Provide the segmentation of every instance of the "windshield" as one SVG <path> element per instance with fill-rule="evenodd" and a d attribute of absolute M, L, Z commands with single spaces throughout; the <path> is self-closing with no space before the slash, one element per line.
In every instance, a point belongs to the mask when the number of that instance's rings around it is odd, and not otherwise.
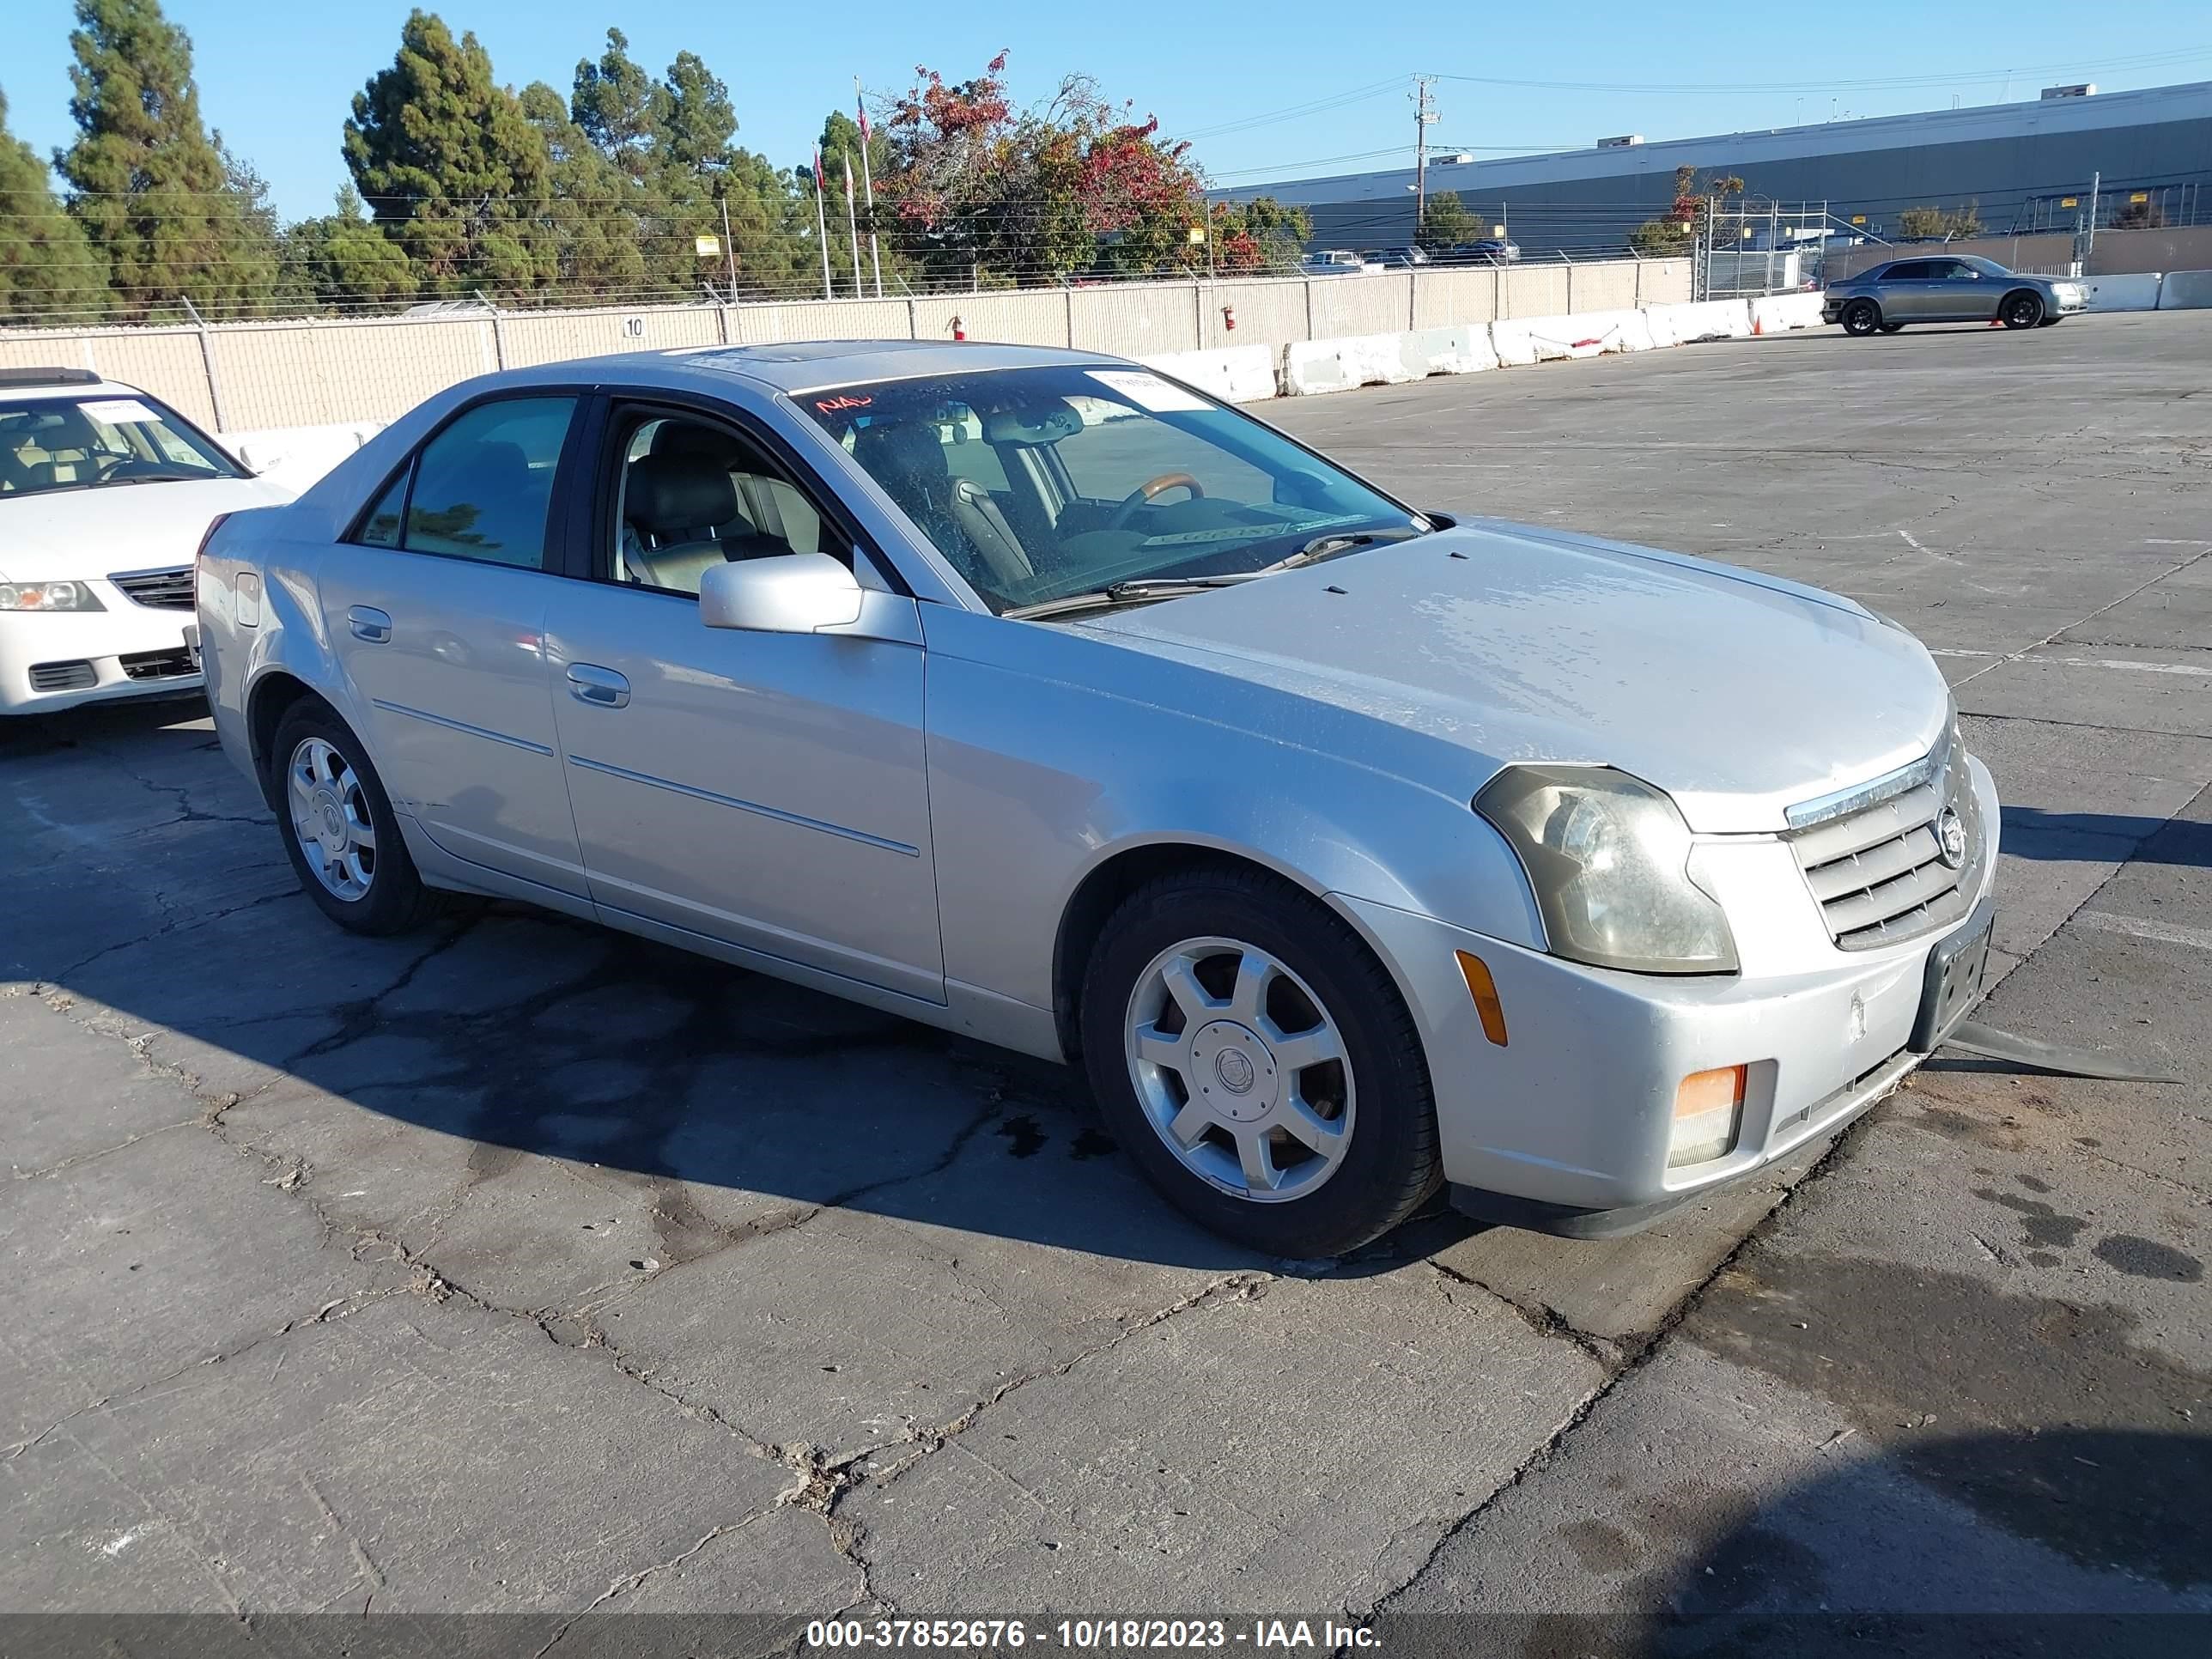
<path fill-rule="evenodd" d="M 137 483 L 245 477 L 243 470 L 208 438 L 180 416 L 141 395 L 108 393 L 75 398 L 43 397 L 11 400 L 0 396 L 0 495 L 76 490 Z"/>
<path fill-rule="evenodd" d="M 1249 574 L 1291 556 L 1323 533 L 1411 532 L 1426 523 L 1262 424 L 1138 368 L 1072 364 L 821 389 L 795 398 L 882 488 L 995 611 L 1003 612 L 1127 581 Z"/>

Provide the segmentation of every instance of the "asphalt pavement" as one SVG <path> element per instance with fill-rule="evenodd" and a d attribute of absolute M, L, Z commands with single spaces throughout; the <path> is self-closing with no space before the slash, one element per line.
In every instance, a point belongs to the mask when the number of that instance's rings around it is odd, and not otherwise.
<path fill-rule="evenodd" d="M 1705 553 L 1841 590 L 1905 623 L 1936 650 L 2007 805 L 1990 1023 L 2185 1079 L 2094 1083 L 1946 1055 L 1842 1139 L 1625 1241 L 1576 1244 L 1429 1216 L 1330 1273 L 1245 1255 L 1180 1222 L 1100 1130 L 1071 1075 L 723 966 L 506 903 L 462 908 L 404 941 L 342 936 L 297 891 L 269 814 L 189 706 L 91 712 L 0 732 L 0 1613 L 204 1613 L 251 1650 L 278 1650 L 311 1612 L 524 1614 L 521 1651 L 592 1649 L 617 1612 L 755 1614 L 723 1650 L 775 1650 L 823 1616 L 1278 1613 L 1371 1620 L 1400 1652 L 1808 1651 L 1940 1618 L 1952 1651 L 2029 1651 L 2046 1625 L 2080 1653 L 2206 1632 L 2155 1621 L 2212 1613 L 2212 1310 L 2204 1293 L 2212 1130 L 2212 313 L 2081 318 L 2039 332 L 1940 329 L 1856 342 L 1826 331 L 1275 403 L 1260 411 L 1426 507 L 1532 520 Z"/>

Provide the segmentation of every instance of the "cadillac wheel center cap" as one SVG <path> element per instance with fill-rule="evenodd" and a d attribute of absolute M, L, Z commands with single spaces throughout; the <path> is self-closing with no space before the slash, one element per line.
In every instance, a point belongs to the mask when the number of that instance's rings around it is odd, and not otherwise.
<path fill-rule="evenodd" d="M 1222 1085 L 1232 1093 L 1241 1095 L 1249 1092 L 1255 1079 L 1255 1069 L 1250 1059 L 1237 1048 L 1224 1048 L 1216 1057 L 1216 1073 Z"/>
<path fill-rule="evenodd" d="M 1954 870 L 1962 866 L 1966 856 L 1967 839 L 1964 823 L 1955 809 L 1947 806 L 1939 817 L 1936 827 L 1939 855 L 1945 866 Z"/>

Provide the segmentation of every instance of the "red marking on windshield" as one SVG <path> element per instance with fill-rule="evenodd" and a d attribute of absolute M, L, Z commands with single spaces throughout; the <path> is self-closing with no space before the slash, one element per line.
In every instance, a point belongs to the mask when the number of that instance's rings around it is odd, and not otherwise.
<path fill-rule="evenodd" d="M 867 407 L 872 404 L 872 397 L 841 395 L 831 398 L 816 400 L 816 409 L 825 414 Z"/>

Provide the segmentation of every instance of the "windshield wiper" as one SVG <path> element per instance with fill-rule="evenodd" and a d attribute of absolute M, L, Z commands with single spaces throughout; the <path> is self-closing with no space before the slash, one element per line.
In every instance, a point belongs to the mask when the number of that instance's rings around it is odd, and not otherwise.
<path fill-rule="evenodd" d="M 1255 574 L 1266 574 L 1312 564 L 1368 545 L 1407 540 L 1428 532 L 1411 526 L 1401 528 L 1353 532 L 1332 532 L 1312 538 L 1287 556 L 1260 569 Z"/>
<path fill-rule="evenodd" d="M 1429 532 L 1412 526 L 1370 531 L 1334 532 L 1313 538 L 1285 558 L 1255 570 L 1187 577 L 1127 580 L 1009 610 L 1000 614 L 1013 619 L 1032 619 L 1178 597 L 1198 592 L 1239 585 L 1278 572 L 1303 567 L 1368 545 L 1409 539 Z"/>
<path fill-rule="evenodd" d="M 137 473 L 94 481 L 98 487 L 112 487 L 131 484 L 192 481 L 200 477 L 217 476 L 209 473 L 173 471 L 156 473 Z"/>
<path fill-rule="evenodd" d="M 1254 571 L 1181 578 L 1133 579 L 1109 584 L 1101 588 L 1073 593 L 1005 611 L 1001 615 L 1012 619 L 1034 619 L 1078 611 L 1169 599 L 1250 581 L 1264 573 Z"/>

